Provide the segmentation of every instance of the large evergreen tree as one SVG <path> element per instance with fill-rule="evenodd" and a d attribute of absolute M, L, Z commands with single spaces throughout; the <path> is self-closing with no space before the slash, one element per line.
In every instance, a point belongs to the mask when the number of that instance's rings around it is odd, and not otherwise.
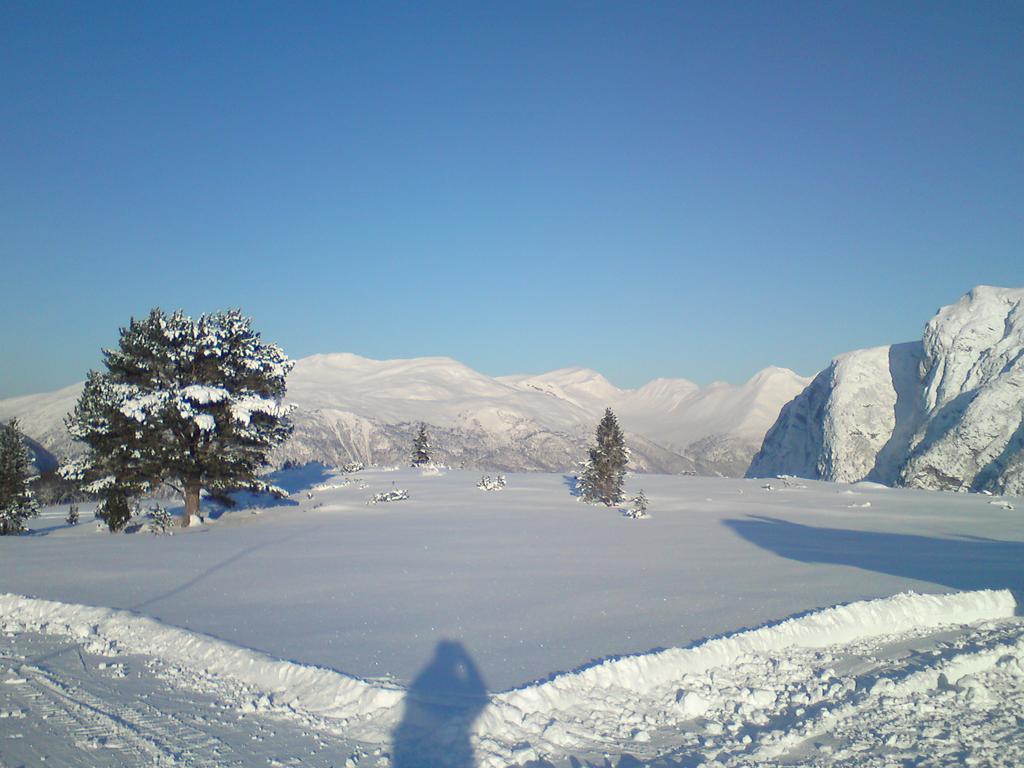
<path fill-rule="evenodd" d="M 429 454 L 430 446 L 429 440 L 426 429 L 426 425 L 421 423 L 413 442 L 412 459 L 412 466 L 422 466 L 430 463 L 431 458 Z"/>
<path fill-rule="evenodd" d="M 179 311 L 169 315 L 155 308 L 145 320 L 132 320 L 127 328 L 121 328 L 118 349 L 103 350 L 105 372 L 90 372 L 81 396 L 67 422 L 70 434 L 88 446 L 86 458 L 64 469 L 64 474 L 82 482 L 85 489 L 102 497 L 101 506 L 121 521 L 127 499 L 165 482 L 182 494 L 185 503 L 184 527 L 198 511 L 201 490 L 217 493 L 240 488 L 267 490 L 256 474 L 266 465 L 269 452 L 290 436 L 289 409 L 283 405 L 287 376 L 293 365 L 278 346 L 262 341 L 249 320 L 236 310 L 206 314 L 195 320 Z"/>
<path fill-rule="evenodd" d="M 629 453 L 625 445 L 623 433 L 612 410 L 608 407 L 597 428 L 595 445 L 588 450 L 589 460 L 585 462 L 578 478 L 578 486 L 581 497 L 587 501 L 598 501 L 610 506 L 619 503 L 623 500 L 623 485 Z"/>
<path fill-rule="evenodd" d="M 26 530 L 25 521 L 38 514 L 38 508 L 29 488 L 29 481 L 32 475 L 30 456 L 22 434 L 15 419 L 0 429 L 0 535 L 20 534 Z"/>

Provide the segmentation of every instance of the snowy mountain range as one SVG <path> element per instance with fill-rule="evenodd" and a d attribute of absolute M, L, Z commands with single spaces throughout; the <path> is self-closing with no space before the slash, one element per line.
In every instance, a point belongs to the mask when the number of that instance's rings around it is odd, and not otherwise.
<path fill-rule="evenodd" d="M 573 468 L 593 438 L 593 430 L 605 407 L 613 407 L 627 435 L 635 470 L 741 476 L 781 407 L 805 387 L 809 380 L 783 368 L 766 368 L 741 386 L 715 382 L 703 388 L 685 379 L 657 379 L 638 389 L 619 389 L 593 370 L 571 367 L 539 375 L 490 377 L 447 357 L 380 361 L 343 353 L 316 355 L 298 360 L 288 380 L 288 401 L 294 405 L 295 434 L 275 455 L 276 462 L 316 460 L 336 465 L 354 461 L 380 466 L 406 463 L 414 432 L 421 421 L 427 423 L 435 458 L 450 465 L 484 469 L 561 471 Z M 63 418 L 73 407 L 81 388 L 80 383 L 54 392 L 0 401 L 0 421 L 18 417 L 23 431 L 57 457 L 72 455 L 78 450 L 64 429 Z"/>
<path fill-rule="evenodd" d="M 978 286 L 952 305 L 940 309 L 924 328 L 923 340 L 847 353 L 834 359 L 798 397 L 784 407 L 751 465 L 748 475 L 755 477 L 784 473 L 812 478 L 850 482 L 865 479 L 886 483 L 947 490 L 965 488 L 1024 494 L 1024 290 Z"/>

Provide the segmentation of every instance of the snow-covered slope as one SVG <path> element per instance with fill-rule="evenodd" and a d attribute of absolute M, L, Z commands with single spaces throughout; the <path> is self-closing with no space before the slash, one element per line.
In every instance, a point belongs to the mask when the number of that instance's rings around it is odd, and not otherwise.
<path fill-rule="evenodd" d="M 768 476 L 781 473 L 850 482 L 865 478 L 886 483 L 941 489 L 972 488 L 1014 493 L 1024 492 L 1024 290 L 978 286 L 954 304 L 940 310 L 926 325 L 922 341 L 851 352 L 838 357 L 796 398 L 785 406 L 748 471 L 749 476 Z"/>
<path fill-rule="evenodd" d="M 79 383 L 51 392 L 0 400 L 0 423 L 6 423 L 17 417 L 22 432 L 48 451 L 58 457 L 64 457 L 75 453 L 75 445 L 67 431 L 64 424 L 64 417 L 72 411 L 81 391 L 83 384 Z"/>
<path fill-rule="evenodd" d="M 288 380 L 288 400 L 295 405 L 295 435 L 277 454 L 278 461 L 342 463 L 353 461 L 374 465 L 405 463 L 414 430 L 420 422 L 427 422 L 436 458 L 451 465 L 509 470 L 567 470 L 581 457 L 605 406 L 617 412 L 633 454 L 634 468 L 643 471 L 741 475 L 780 408 L 806 385 L 807 380 L 784 368 L 767 368 L 739 387 L 719 382 L 702 388 L 684 379 L 657 379 L 637 390 L 619 389 L 593 370 L 571 367 L 536 376 L 489 377 L 447 357 L 379 361 L 345 353 L 316 355 L 298 360 Z M 75 452 L 61 421 L 74 405 L 80 384 L 52 393 L 0 401 L 0 421 L 18 415 L 26 433 L 59 456 Z"/>

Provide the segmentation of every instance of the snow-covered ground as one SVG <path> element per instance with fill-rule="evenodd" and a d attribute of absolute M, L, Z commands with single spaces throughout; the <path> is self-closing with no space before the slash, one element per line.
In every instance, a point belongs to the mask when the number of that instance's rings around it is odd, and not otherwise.
<path fill-rule="evenodd" d="M 662 476 L 631 476 L 630 489 L 645 488 L 652 518 L 632 521 L 613 509 L 577 503 L 562 475 L 510 475 L 504 490 L 484 492 L 471 472 L 368 471 L 347 477 L 311 466 L 279 478 L 294 494 L 284 505 L 236 510 L 174 536 L 98 534 L 86 508 L 77 529 L 63 526 L 64 509 L 46 510 L 32 536 L 0 539 L 0 679 L 0 764 L 34 764 L 42 753 L 70 765 L 138 764 L 116 750 L 159 764 L 220 764 L 263 765 L 288 759 L 311 765 L 442 765 L 509 765 L 531 761 L 669 765 L 888 764 L 1019 764 L 1024 757 L 1024 623 L 1014 615 L 1024 576 L 1024 510 L 1015 499 L 784 480 L 754 481 Z M 410 491 L 406 501 L 367 505 L 371 495 L 395 487 Z M 949 596 L 891 596 L 909 590 L 925 593 L 983 590 Z M 177 728 L 186 747 L 170 747 Z M 882 599 L 824 611 L 834 604 Z M 101 731 L 117 731 L 108 745 Z"/>

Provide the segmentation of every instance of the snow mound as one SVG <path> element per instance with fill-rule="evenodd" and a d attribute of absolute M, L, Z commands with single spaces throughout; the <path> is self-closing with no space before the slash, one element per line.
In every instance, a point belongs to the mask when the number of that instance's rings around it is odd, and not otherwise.
<path fill-rule="evenodd" d="M 266 654 L 211 637 L 172 626 L 128 611 L 63 603 L 0 593 L 0 625 L 6 631 L 32 631 L 60 634 L 91 641 L 93 649 L 105 648 L 109 654 L 128 653 L 149 655 L 179 666 L 218 676 L 228 677 L 257 689 L 272 697 L 273 704 L 334 719 L 371 720 L 401 703 L 403 692 L 397 687 L 370 683 L 335 671 L 276 659 Z"/>
<path fill-rule="evenodd" d="M 564 674 L 546 682 L 497 695 L 480 720 L 479 734 L 502 733 L 504 740 L 529 739 L 529 732 L 539 719 L 555 717 L 555 713 L 582 708 L 615 707 L 617 702 L 706 671 L 735 665 L 752 654 L 765 654 L 789 648 L 822 648 L 927 627 L 964 624 L 1013 616 L 1017 604 L 1009 590 L 985 590 L 945 595 L 922 595 L 910 592 L 890 597 L 838 606 L 776 624 L 711 640 L 692 648 L 668 650 L 607 661 L 579 672 Z"/>
<path fill-rule="evenodd" d="M 926 628 L 970 624 L 1013 616 L 1016 605 L 1010 592 L 988 590 L 944 595 L 904 594 L 832 608 L 765 627 L 707 641 L 693 648 L 675 649 L 612 660 L 545 682 L 494 695 L 471 727 L 481 767 L 495 768 L 541 755 L 565 755 L 592 745 L 594 733 L 587 725 L 597 717 L 619 737 L 646 743 L 649 733 L 624 714 L 641 711 L 656 720 L 669 716 L 679 723 L 722 707 L 721 692 L 692 690 L 692 683 L 713 670 L 750 669 L 752 658 L 798 649 L 818 649 Z M 364 681 L 334 671 L 284 661 L 201 634 L 189 632 L 127 611 L 67 604 L 2 593 L 0 597 L 0 627 L 6 632 L 31 631 L 67 635 L 109 652 L 145 654 L 198 673 L 231 679 L 249 687 L 249 698 L 256 696 L 262 708 L 308 715 L 334 723 L 352 737 L 370 741 L 387 741 L 403 710 L 406 692 L 398 686 Z M 778 695 L 769 688 L 749 684 L 736 694 L 748 711 L 774 708 Z M 974 668 L 958 669 L 954 681 Z M 233 701 L 242 710 L 252 701 Z"/>

